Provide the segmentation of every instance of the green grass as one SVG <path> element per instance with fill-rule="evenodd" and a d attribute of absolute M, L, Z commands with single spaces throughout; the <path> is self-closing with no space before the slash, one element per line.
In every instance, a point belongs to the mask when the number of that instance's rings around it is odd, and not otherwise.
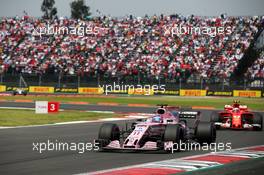
<path fill-rule="evenodd" d="M 98 119 L 100 118 L 115 117 L 117 116 L 117 114 L 103 113 L 88 112 L 74 111 L 62 111 L 58 113 L 48 114 L 35 114 L 35 110 L 22 110 L 0 109 L 0 114 L 1 112 L 0 119 L 0 126 L 19 126 L 32 125 L 51 124 L 60 122 L 77 121 L 82 121 Z"/>
<path fill-rule="evenodd" d="M 171 105 L 188 107 L 195 106 L 207 106 L 214 107 L 218 109 L 223 109 L 225 104 L 231 104 L 234 99 L 240 99 L 241 103 L 247 105 L 250 109 L 255 110 L 264 110 L 264 98 L 245 98 L 223 97 L 219 98 L 215 97 L 190 97 L 168 96 L 118 96 L 114 97 L 106 96 L 97 97 L 99 96 L 91 97 L 93 96 L 87 97 L 50 97 L 28 96 L 25 97 L 21 96 L 14 97 L 12 96 L 5 97 L 0 97 L 7 100 L 23 99 L 34 100 L 56 101 L 63 102 L 89 102 L 90 104 L 94 104 L 102 102 L 107 103 L 117 103 L 123 105 L 130 104 L 128 103 L 137 104 L 148 104 L 148 105 L 165 104 Z"/>

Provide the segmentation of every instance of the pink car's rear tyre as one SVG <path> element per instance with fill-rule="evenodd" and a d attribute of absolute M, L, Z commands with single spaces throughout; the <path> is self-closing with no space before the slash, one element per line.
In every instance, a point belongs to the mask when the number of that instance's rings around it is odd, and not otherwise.
<path fill-rule="evenodd" d="M 215 142 L 216 136 L 216 129 L 214 125 L 214 123 L 208 122 L 199 122 L 198 127 L 197 125 L 195 133 L 197 140 L 198 138 L 198 142 L 202 144 L 202 143 L 206 143 L 209 144 L 213 142 Z"/>

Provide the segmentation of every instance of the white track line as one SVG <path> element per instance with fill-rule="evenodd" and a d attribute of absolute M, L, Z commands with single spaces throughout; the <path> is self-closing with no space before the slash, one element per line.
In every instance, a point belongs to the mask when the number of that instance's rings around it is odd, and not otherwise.
<path fill-rule="evenodd" d="M 31 108 L 21 107 L 0 107 L 0 109 L 4 109 L 17 110 L 35 110 L 35 108 Z M 64 109 L 60 109 L 59 111 L 64 111 Z"/>
<path fill-rule="evenodd" d="M 136 119 L 140 117 L 141 118 L 145 118 L 150 115 L 152 114 L 148 114 L 144 113 L 140 116 L 139 114 L 135 116 L 137 116 L 138 117 L 133 116 L 135 117 L 130 117 L 130 115 L 125 116 L 121 118 L 104 118 L 95 120 L 83 121 L 76 121 L 62 122 L 50 124 L 36 125 L 19 126 L 3 127 L 0 126 L 0 129 L 7 129 L 24 128 L 38 127 L 49 126 L 54 126 L 63 125 L 78 124 L 89 123 L 93 123 L 109 121 L 116 121 L 127 120 L 131 120 Z M 86 112 L 88 112 L 87 110 Z"/>
<path fill-rule="evenodd" d="M 216 154 L 220 154 L 226 152 L 224 151 L 222 152 L 213 152 L 201 154 L 190 156 L 177 158 L 165 160 L 151 162 L 140 164 L 133 165 L 129 166 L 120 167 L 118 168 L 114 168 L 103 170 L 96 171 L 92 172 L 88 172 L 76 174 L 74 175 L 98 175 L 103 173 L 107 173 L 108 172 L 121 170 L 133 168 L 139 167 L 143 167 L 147 165 L 155 164 L 161 162 L 172 161 L 177 159 L 178 160 L 184 161 L 186 159 L 196 158 L 202 156 Z M 231 149 L 232 153 L 234 151 L 246 150 L 251 148 L 260 147 L 264 146 L 264 145 L 256 145 L 254 146 L 243 147 L 241 148 Z"/>
<path fill-rule="evenodd" d="M 35 110 L 35 108 L 31 108 L 21 107 L 0 107 L 0 109 L 12 109 L 25 110 Z"/>
<path fill-rule="evenodd" d="M 108 113 L 112 114 L 116 112 L 110 111 L 98 111 L 92 110 L 94 111 L 84 111 L 87 112 L 100 113 Z"/>

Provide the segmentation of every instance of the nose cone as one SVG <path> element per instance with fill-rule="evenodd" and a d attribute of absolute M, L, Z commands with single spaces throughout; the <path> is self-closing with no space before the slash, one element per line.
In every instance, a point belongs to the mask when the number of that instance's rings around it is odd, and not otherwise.
<path fill-rule="evenodd" d="M 239 116 L 233 116 L 232 122 L 232 126 L 235 128 L 241 128 L 242 126 L 241 121 L 241 117 Z"/>

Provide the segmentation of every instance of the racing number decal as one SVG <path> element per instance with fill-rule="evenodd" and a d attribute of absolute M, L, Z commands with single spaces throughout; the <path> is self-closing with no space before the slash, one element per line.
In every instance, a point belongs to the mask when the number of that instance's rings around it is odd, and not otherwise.
<path fill-rule="evenodd" d="M 57 112 L 59 111 L 59 103 L 57 102 L 48 102 L 48 113 Z"/>
<path fill-rule="evenodd" d="M 55 104 L 50 104 L 50 111 L 54 111 L 55 109 Z"/>

